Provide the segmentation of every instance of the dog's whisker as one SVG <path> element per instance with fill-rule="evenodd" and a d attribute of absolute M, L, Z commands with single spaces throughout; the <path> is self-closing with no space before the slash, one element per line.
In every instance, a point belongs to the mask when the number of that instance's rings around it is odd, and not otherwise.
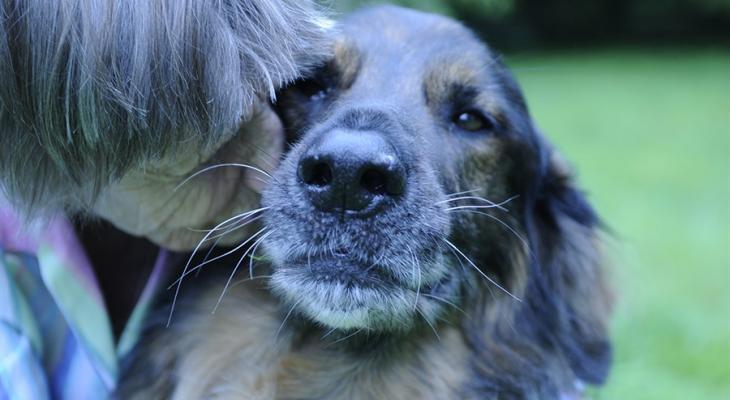
<path fill-rule="evenodd" d="M 417 276 L 416 289 L 416 293 L 413 308 L 416 309 L 418 305 L 419 295 L 420 297 L 421 278 L 422 280 L 421 271 L 421 267 L 419 262 L 413 250 L 410 246 L 407 246 L 407 249 L 410 254 L 411 258 L 412 269 L 413 279 Z"/>
<path fill-rule="evenodd" d="M 183 279 L 186 275 L 188 269 L 191 263 L 198 251 L 201 247 L 205 241 L 213 232 L 208 232 L 203 238 L 196 246 L 191 254 L 188 259 L 180 277 L 174 283 L 168 287 L 168 291 L 173 286 L 177 284 L 171 307 L 166 326 L 169 327 L 174 311 L 181 286 Z M 234 216 L 229 218 L 218 224 L 215 228 L 222 226 L 234 219 L 238 218 L 238 216 Z"/>
<path fill-rule="evenodd" d="M 249 253 L 254 246 L 250 246 L 239 259 L 233 270 L 230 275 L 217 301 L 212 313 L 215 313 L 220 305 L 238 269 L 245 258 Z M 272 233 L 275 231 L 271 230 L 263 234 L 259 240 L 263 240 Z M 254 235 L 243 244 L 253 239 L 256 235 Z M 261 229 L 257 234 L 263 232 L 266 228 Z"/>
<path fill-rule="evenodd" d="M 260 234 L 268 228 L 265 227 L 255 233 L 243 242 L 234 248 L 226 252 L 211 259 L 202 262 L 193 268 L 189 270 L 185 269 L 180 277 L 169 286 L 168 289 L 175 285 L 180 283 L 186 276 L 204 266 L 227 256 L 234 253 L 244 247 L 248 243 L 255 238 Z"/>
<path fill-rule="evenodd" d="M 226 224 L 220 224 L 216 225 L 216 227 L 208 229 L 204 229 L 186 228 L 190 231 L 200 233 L 205 233 L 228 229 L 232 226 L 238 223 L 242 220 L 255 214 L 268 210 L 271 207 L 264 207 L 252 210 L 239 214 L 237 214 L 231 217 Z"/>
<path fill-rule="evenodd" d="M 267 185 L 271 183 L 270 182 L 266 180 L 259 177 L 253 177 L 251 178 L 257 181 L 261 182 Z"/>
<path fill-rule="evenodd" d="M 237 286 L 247 282 L 259 279 L 269 279 L 273 277 L 273 275 L 259 275 L 255 276 L 238 280 L 232 283 L 230 287 L 231 289 Z"/>
<path fill-rule="evenodd" d="M 207 240 L 219 239 L 228 235 L 249 225 L 263 218 L 263 215 L 258 215 L 258 216 L 248 219 L 244 221 L 239 221 L 237 225 L 231 225 L 228 229 L 223 232 L 215 235 Z"/>
<path fill-rule="evenodd" d="M 434 204 L 439 204 L 448 203 L 461 200 L 475 200 L 490 204 L 487 206 L 470 205 L 456 206 L 447 209 L 447 211 L 455 209 L 471 207 L 478 208 L 497 208 L 503 211 L 508 212 L 509 210 L 503 206 L 508 203 L 520 196 L 519 195 L 515 195 L 501 202 L 496 203 L 485 198 L 477 196 L 464 196 L 440 201 Z"/>
<path fill-rule="evenodd" d="M 489 209 L 496 208 L 504 211 L 508 211 L 505 208 L 494 205 L 464 205 L 462 206 L 456 206 L 447 208 L 446 211 L 449 212 L 457 210 L 466 209 Z"/>
<path fill-rule="evenodd" d="M 446 195 L 447 198 L 450 197 L 463 195 L 473 193 L 478 192 L 482 190 L 481 188 L 478 188 L 474 189 L 457 192 L 451 193 Z"/>
<path fill-rule="evenodd" d="M 515 229 L 507 223 L 499 218 L 486 212 L 470 209 L 464 209 L 462 210 L 457 210 L 457 211 L 473 213 L 483 215 L 496 221 L 507 229 L 521 242 L 528 252 L 533 259 L 535 258 L 528 241 Z"/>
<path fill-rule="evenodd" d="M 469 257 L 468 257 L 451 242 L 445 238 L 441 238 L 447 245 L 453 249 L 463 257 L 467 262 L 470 265 L 481 275 L 491 283 L 508 295 L 517 301 L 522 303 L 522 300 L 510 292 L 487 275 L 478 267 L 473 263 Z"/>
<path fill-rule="evenodd" d="M 249 257 L 249 275 L 252 279 L 253 277 L 253 271 L 254 267 L 255 253 L 258 247 L 262 242 L 268 235 L 264 235 L 258 239 L 252 246 L 253 249 Z"/>
<path fill-rule="evenodd" d="M 206 254 L 203 260 L 203 262 L 207 261 L 212 253 L 217 247 L 217 246 L 224 236 L 220 235 L 218 237 L 213 244 L 209 249 Z M 197 272 L 196 270 L 195 275 L 197 278 L 199 274 L 202 270 L 202 268 L 197 268 Z"/>
<path fill-rule="evenodd" d="M 366 273 L 370 271 L 373 268 L 380 264 L 380 263 L 385 257 L 385 252 L 382 252 L 378 259 L 375 260 L 371 265 L 366 268 L 364 272 Z"/>
<path fill-rule="evenodd" d="M 432 294 L 428 293 L 422 293 L 422 296 L 429 298 L 431 298 L 437 301 L 439 301 L 452 307 L 463 314 L 464 316 L 469 317 L 467 313 L 461 308 L 459 307 L 454 303 L 442 297 L 436 296 Z"/>
<path fill-rule="evenodd" d="M 354 332 L 344 337 L 340 338 L 329 344 L 325 347 L 331 346 L 344 341 L 353 337 L 363 331 L 364 328 L 360 328 Z"/>
<path fill-rule="evenodd" d="M 304 300 L 300 299 L 291 306 L 291 307 L 282 321 L 282 322 L 277 330 L 275 335 L 274 338 L 274 342 L 276 342 L 279 336 L 287 321 L 293 312 L 296 307 Z"/>
<path fill-rule="evenodd" d="M 246 143 L 257 150 L 259 154 L 261 154 L 265 155 L 268 159 L 266 160 L 269 165 L 269 167 L 273 168 L 274 167 L 278 164 L 280 159 L 279 158 L 272 155 L 270 153 L 260 146 L 254 143 Z"/>
<path fill-rule="evenodd" d="M 331 328 L 322 336 L 321 336 L 320 340 L 324 340 L 325 339 L 330 335 L 338 329 L 336 328 Z"/>
<path fill-rule="evenodd" d="M 235 167 L 247 169 L 260 173 L 273 180 L 273 176 L 269 173 L 257 167 L 252 166 L 247 164 L 237 163 L 222 163 L 209 166 L 198 171 L 186 178 L 172 190 L 177 191 L 181 187 L 187 183 L 194 178 L 202 174 L 211 170 L 226 167 Z"/>
<path fill-rule="evenodd" d="M 260 215 L 236 226 L 232 226 L 224 232 L 215 236 L 216 240 L 206 254 L 202 262 L 206 262 L 209 258 L 211 254 L 217 246 L 220 241 L 226 236 L 231 233 L 237 230 L 249 225 L 254 222 L 264 217 Z M 195 268 L 197 269 L 195 277 L 197 277 L 202 270 L 202 265 L 200 268 Z"/>
<path fill-rule="evenodd" d="M 427 324 L 433 332 L 435 336 L 440 343 L 441 339 L 434 326 L 431 322 L 427 317 L 420 309 L 416 308 L 416 310 L 415 310 L 422 318 Z"/>

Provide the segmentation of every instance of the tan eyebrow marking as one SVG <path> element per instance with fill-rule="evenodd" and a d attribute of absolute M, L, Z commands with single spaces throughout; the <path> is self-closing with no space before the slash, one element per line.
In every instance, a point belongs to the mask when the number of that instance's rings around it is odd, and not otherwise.
<path fill-rule="evenodd" d="M 356 47 L 351 43 L 345 40 L 339 40 L 335 43 L 334 50 L 334 66 L 340 76 L 340 83 L 342 87 L 346 88 L 350 86 L 354 81 L 360 68 L 361 62 L 360 55 Z"/>

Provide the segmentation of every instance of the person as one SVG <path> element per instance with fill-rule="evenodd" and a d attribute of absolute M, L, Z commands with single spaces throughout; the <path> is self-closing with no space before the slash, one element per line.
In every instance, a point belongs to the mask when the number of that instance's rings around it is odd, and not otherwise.
<path fill-rule="evenodd" d="M 134 344 L 141 322 L 155 297 L 170 280 L 169 267 L 177 252 L 190 252 L 200 243 L 201 231 L 255 208 L 268 171 L 275 165 L 285 143 L 281 123 L 268 104 L 276 89 L 296 79 L 328 56 L 332 24 L 313 2 L 296 0 L 212 0 L 153 2 L 146 0 L 77 0 L 39 4 L 32 0 L 0 2 L 0 399 L 61 399 L 104 398 L 114 391 L 120 361 Z M 222 238 L 220 245 L 240 243 L 251 231 L 242 228 Z"/>

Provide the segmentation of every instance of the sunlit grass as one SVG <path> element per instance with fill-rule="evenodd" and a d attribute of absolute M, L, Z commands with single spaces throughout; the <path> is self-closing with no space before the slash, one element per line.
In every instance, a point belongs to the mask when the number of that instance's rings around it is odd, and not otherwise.
<path fill-rule="evenodd" d="M 619 299 L 614 323 L 615 365 L 608 386 L 595 396 L 602 399 L 730 399 L 730 52 L 686 49 L 658 52 L 647 49 L 563 52 L 507 57 L 525 91 L 536 121 L 579 170 L 579 180 L 608 224 L 616 232 L 614 279 Z"/>

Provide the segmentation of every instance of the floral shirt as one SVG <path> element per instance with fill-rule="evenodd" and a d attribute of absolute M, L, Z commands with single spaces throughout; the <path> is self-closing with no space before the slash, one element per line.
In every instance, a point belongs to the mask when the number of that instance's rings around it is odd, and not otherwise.
<path fill-rule="evenodd" d="M 142 321 L 151 305 L 154 295 L 162 285 L 167 274 L 168 252 L 160 252 L 147 284 L 119 340 L 115 343 L 107 311 L 91 265 L 68 219 L 60 215 L 45 224 L 27 226 L 0 195 L 0 400 L 89 399 L 104 399 L 114 390 L 118 374 L 118 362 L 137 340 Z"/>

